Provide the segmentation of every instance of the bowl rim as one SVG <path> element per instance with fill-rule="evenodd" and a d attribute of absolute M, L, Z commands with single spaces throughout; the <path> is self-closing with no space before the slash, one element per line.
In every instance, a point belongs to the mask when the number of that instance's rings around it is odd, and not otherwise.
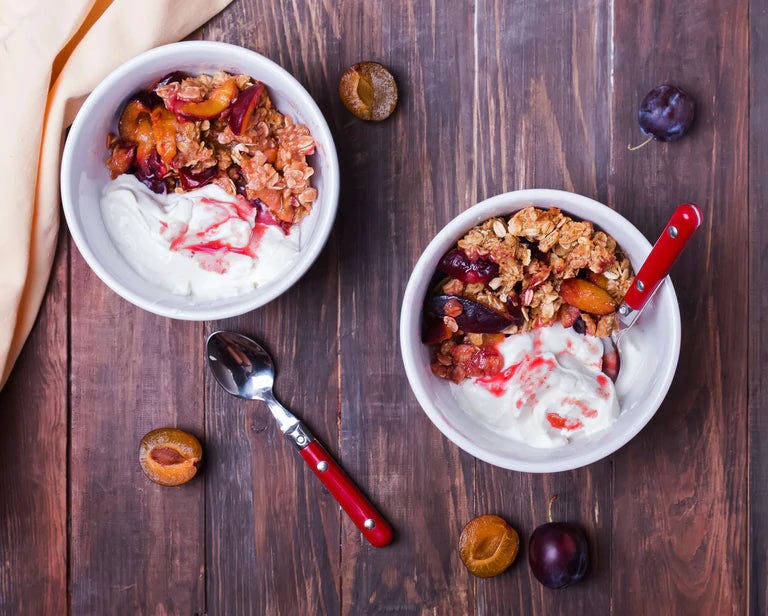
<path fill-rule="evenodd" d="M 405 289 L 400 316 L 400 350 L 407 378 L 414 395 L 425 413 L 442 434 L 464 451 L 481 460 L 502 468 L 529 473 L 543 473 L 573 470 L 596 462 L 614 453 L 636 436 L 648 423 L 658 410 L 666 396 L 676 373 L 681 343 L 681 323 L 679 305 L 671 279 L 667 276 L 656 293 L 671 293 L 673 311 L 668 320 L 669 326 L 667 333 L 670 338 L 673 357 L 656 381 L 657 385 L 647 399 L 643 413 L 616 438 L 581 455 L 563 459 L 544 462 L 531 462 L 523 460 L 511 460 L 506 456 L 495 454 L 469 441 L 447 422 L 419 376 L 417 351 L 421 346 L 418 323 L 413 327 L 414 319 L 420 319 L 423 297 L 417 297 L 418 288 L 426 277 L 431 278 L 434 272 L 427 269 L 428 263 L 440 256 L 442 242 L 449 238 L 457 239 L 470 228 L 491 216 L 490 211 L 505 203 L 516 201 L 519 205 L 509 205 L 509 212 L 513 213 L 525 207 L 525 201 L 548 200 L 555 206 L 568 210 L 567 202 L 597 209 L 603 219 L 624 227 L 631 233 L 650 251 L 652 245 L 632 223 L 616 211 L 593 199 L 572 192 L 550 189 L 524 189 L 504 193 L 487 198 L 459 214 L 440 230 L 425 248 L 414 267 Z M 428 378 L 436 378 L 429 372 Z"/>
<path fill-rule="evenodd" d="M 183 41 L 156 47 L 136 55 L 110 72 L 88 95 L 73 121 L 63 149 L 60 174 L 60 191 L 65 219 L 70 233 L 81 255 L 92 270 L 106 286 L 132 304 L 156 315 L 180 320 L 201 321 L 215 320 L 239 316 L 263 306 L 280 296 L 298 281 L 316 261 L 329 239 L 338 211 L 340 175 L 337 151 L 328 123 L 314 99 L 299 81 L 283 67 L 259 53 L 241 46 L 215 41 Z M 70 180 L 76 154 L 74 145 L 91 111 L 98 105 L 103 94 L 122 78 L 140 70 L 146 62 L 183 52 L 187 54 L 199 53 L 202 61 L 211 50 L 225 51 L 231 54 L 233 64 L 246 57 L 263 65 L 266 72 L 279 73 L 296 88 L 300 100 L 294 100 L 296 106 L 315 118 L 320 130 L 317 140 L 323 144 L 323 155 L 328 161 L 328 172 L 324 178 L 323 192 L 327 194 L 325 207 L 318 217 L 311 241 L 303 249 L 295 266 L 264 293 L 255 295 L 248 301 L 234 302 L 225 308 L 209 308 L 204 301 L 184 308 L 172 308 L 163 306 L 125 286 L 111 275 L 91 249 L 83 231 L 76 221 L 73 187 Z"/>

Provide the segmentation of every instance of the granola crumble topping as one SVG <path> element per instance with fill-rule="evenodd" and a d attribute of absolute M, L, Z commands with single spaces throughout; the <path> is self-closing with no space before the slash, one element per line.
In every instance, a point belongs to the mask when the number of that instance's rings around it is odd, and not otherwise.
<path fill-rule="evenodd" d="M 214 182 L 232 195 L 240 194 L 257 207 L 266 208 L 285 228 L 298 222 L 310 212 L 317 195 L 311 180 L 314 170 L 306 158 L 314 153 L 315 142 L 308 128 L 275 109 L 265 85 L 244 74 L 235 75 L 221 71 L 212 75 L 204 74 L 193 76 L 178 72 L 170 74 L 149 89 L 135 93 L 122 112 L 119 124 L 119 134 L 108 134 L 107 144 L 110 154 L 107 164 L 113 179 L 123 173 L 132 173 L 155 192 L 184 192 Z"/>
<path fill-rule="evenodd" d="M 490 376 L 502 369 L 498 359 L 491 359 L 499 334 L 510 335 L 527 332 L 559 322 L 565 327 L 574 327 L 578 332 L 601 337 L 609 336 L 616 328 L 615 307 L 621 304 L 634 276 L 630 263 L 614 239 L 588 221 L 574 219 L 557 208 L 540 208 L 529 206 L 506 219 L 500 217 L 492 218 L 469 230 L 457 243 L 456 248 L 445 256 L 437 270 L 445 275 L 430 293 L 469 299 L 489 308 L 508 319 L 508 325 L 498 334 L 467 332 L 458 327 L 434 327 L 434 315 L 424 313 L 425 343 L 432 345 L 432 370 L 438 376 L 458 382 L 470 376 Z M 585 287 L 603 299 L 601 304 L 592 306 L 577 293 Z M 578 278 L 578 284 L 569 283 L 561 288 L 563 281 Z"/>

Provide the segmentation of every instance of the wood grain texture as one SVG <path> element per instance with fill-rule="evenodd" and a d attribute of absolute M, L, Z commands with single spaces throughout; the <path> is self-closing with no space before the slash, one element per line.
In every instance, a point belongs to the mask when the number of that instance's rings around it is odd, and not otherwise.
<path fill-rule="evenodd" d="M 682 346 L 677 375 L 667 398 L 647 428 L 614 456 L 612 588 L 614 606 L 631 605 L 635 613 L 655 613 L 662 606 L 670 614 L 742 614 L 746 607 L 747 390 L 748 246 L 747 176 L 748 58 L 748 2 L 699 1 L 695 10 L 685 10 L 684 4 L 645 0 L 615 4 L 615 53 L 612 95 L 612 151 L 608 201 L 649 237 L 655 239 L 678 202 L 693 201 L 703 206 L 705 223 L 671 272 L 682 315 Z M 696 125 L 690 136 L 670 145 L 651 144 L 633 153 L 626 146 L 641 139 L 633 112 L 647 91 L 665 81 L 687 88 L 699 104 Z"/>
<path fill-rule="evenodd" d="M 610 76 L 611 16 L 604 2 L 541 2 L 533 11 L 529 2 L 479 1 L 476 38 L 478 47 L 475 100 L 475 153 L 478 200 L 511 190 L 526 188 L 551 188 L 573 191 L 606 202 L 609 148 L 606 120 L 610 115 L 610 100 L 607 94 Z M 607 614 L 611 608 L 611 464 L 607 460 L 570 472 L 542 475 L 516 473 L 477 462 L 474 514 L 496 513 L 506 518 L 521 531 L 522 547 L 518 562 L 502 577 L 477 582 L 477 613 L 492 615 L 503 605 L 520 614 Z M 537 525 L 545 522 L 547 502 L 552 494 L 560 496 L 555 506 L 555 518 L 580 524 L 591 541 L 591 575 L 582 583 L 564 592 L 553 592 L 538 584 L 527 563 L 527 540 Z"/>
<path fill-rule="evenodd" d="M 718 614 L 767 613 L 768 461 L 766 292 L 765 170 L 768 159 L 767 9 L 758 0 L 705 0 L 692 4 L 649 0 L 507 1 L 495 0 L 296 1 L 237 0 L 193 37 L 237 43 L 266 55 L 294 74 L 317 100 L 334 133 L 342 168 L 342 194 L 335 232 L 317 262 L 299 283 L 270 305 L 239 318 L 201 325 L 150 316 L 118 298 L 91 273 L 74 247 L 62 242 L 41 316 L 0 401 L 0 614 L 351 614 Z M 690 199 L 705 208 L 705 224 L 672 272 L 683 318 L 683 345 L 677 376 L 667 399 L 648 427 L 610 459 L 573 472 L 536 476 L 496 469 L 461 452 L 433 427 L 409 390 L 398 348 L 399 307 L 408 275 L 428 240 L 455 215 L 481 199 L 509 190 L 535 187 L 562 188 L 590 196 L 615 208 L 653 240 L 676 204 Z M 252 335 L 273 351 L 278 367 L 277 396 L 306 421 L 398 531 L 394 546 L 379 551 L 369 546 L 278 431 L 264 406 L 234 399 L 218 388 L 204 365 L 204 336 L 221 327 Z M 543 589 L 528 571 L 526 544 L 554 492 L 556 517 L 582 524 L 593 546 L 593 569 L 584 584 L 557 593 Z M 200 477 L 182 488 L 160 488 L 144 478 L 137 461 L 138 440 L 150 429 L 167 425 L 188 429 L 203 439 L 206 460 Z M 495 579 L 475 580 L 464 570 L 455 549 L 463 523 L 481 513 L 500 513 L 521 531 L 521 553 L 512 569 Z M 688 88 L 699 103 L 697 126 L 685 140 L 626 151 L 640 140 L 635 111 L 645 91 L 666 80 Z M 336 96 L 337 79 L 348 64 L 377 59 L 393 69 L 401 90 L 395 116 L 379 125 L 351 118 Z"/>
<path fill-rule="evenodd" d="M 209 565 L 207 592 L 209 614 L 334 614 L 340 611 L 339 548 L 339 506 L 300 458 L 293 445 L 285 441 L 264 405 L 231 398 L 206 373 L 206 419 L 207 449 L 211 461 L 206 476 L 207 501 L 206 510 L 207 558 Z M 333 455 L 343 463 L 338 451 L 339 377 L 337 317 L 338 313 L 338 271 L 337 240 L 334 236 L 310 271 L 277 301 L 244 316 L 210 324 L 210 330 L 230 329 L 254 336 L 272 352 L 277 368 L 276 393 L 282 402 L 302 418 Z M 276 3 L 263 0 L 231 4 L 230 9 L 205 27 L 205 38 L 227 41 L 256 50 L 286 68 L 308 89 L 326 116 L 336 95 L 328 69 L 336 54 L 338 25 L 335 14 L 319 3 Z"/>
<path fill-rule="evenodd" d="M 26 345 L 0 398 L 0 614 L 65 614 L 67 609 L 67 359 L 68 245 L 66 234 L 61 234 L 47 291 L 37 320 Z"/>
<path fill-rule="evenodd" d="M 96 278 L 73 246 L 71 260 L 71 405 L 70 409 L 71 607 L 73 614 L 203 614 L 205 610 L 204 581 L 204 480 L 196 479 L 182 487 L 168 488 L 152 483 L 143 474 L 138 462 L 138 444 L 144 434 L 159 427 L 179 427 L 203 438 L 203 324 L 166 319 L 149 314 L 122 300 Z"/>
<path fill-rule="evenodd" d="M 461 529 L 470 516 L 473 460 L 441 436 L 417 405 L 405 378 L 398 347 L 399 308 L 407 277 L 417 257 L 440 226 L 475 197 L 472 171 L 472 52 L 473 3 L 453 2 L 450 9 L 438 9 L 432 2 L 401 2 L 343 3 L 340 7 L 342 37 L 340 57 L 331 74 L 334 85 L 345 67 L 362 60 L 377 60 L 390 67 L 399 83 L 400 101 L 393 117 L 378 125 L 357 121 L 335 100 L 333 117 L 343 177 L 339 221 L 340 244 L 342 452 L 348 468 L 381 507 L 397 531 L 396 544 L 382 551 L 369 547 L 347 519 L 342 520 L 343 614 L 387 613 L 467 614 L 474 610 L 474 582 L 460 562 L 454 549 Z"/>
<path fill-rule="evenodd" d="M 768 54 L 768 6 L 763 2 L 754 0 L 750 3 L 749 54 L 750 58 L 749 123 L 749 321 L 749 490 L 748 494 L 749 514 L 749 571 L 748 613 L 755 616 L 768 614 L 768 527 L 766 523 L 768 516 L 768 369 L 768 321 L 765 316 L 768 312 L 768 225 L 765 213 L 765 204 L 768 199 L 768 189 L 765 184 L 768 164 L 768 71 L 765 67 L 765 59 Z"/>

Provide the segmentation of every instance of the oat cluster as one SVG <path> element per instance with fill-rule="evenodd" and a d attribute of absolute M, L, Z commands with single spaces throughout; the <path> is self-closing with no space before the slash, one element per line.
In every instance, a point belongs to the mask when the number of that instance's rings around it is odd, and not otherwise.
<path fill-rule="evenodd" d="M 577 278 L 585 284 L 596 285 L 601 293 L 606 292 L 605 301 L 620 305 L 634 277 L 630 263 L 614 239 L 589 222 L 575 219 L 556 208 L 538 208 L 530 206 L 507 218 L 492 218 L 471 229 L 457 243 L 456 249 L 463 252 L 469 261 L 497 264 L 499 273 L 489 280 L 468 283 L 457 277 L 444 278 L 434 293 L 470 299 L 516 319 L 500 334 L 509 335 L 526 332 L 560 322 L 565 327 L 573 327 L 581 333 L 602 337 L 609 336 L 617 327 L 615 312 L 591 310 L 567 303 L 562 295 L 569 296 L 562 282 Z M 458 382 L 467 377 L 492 375 L 501 368 L 500 359 L 493 352 L 500 335 L 464 333 L 447 303 L 444 320 L 448 337 L 433 347 L 432 370 L 436 375 Z"/>
<path fill-rule="evenodd" d="M 107 163 L 113 177 L 121 173 L 133 173 L 156 192 L 184 192 L 208 183 L 217 184 L 232 195 L 239 194 L 254 202 L 260 201 L 277 220 L 288 225 L 297 223 L 310 212 L 318 193 L 310 181 L 314 171 L 306 159 L 315 151 L 315 142 L 308 128 L 275 108 L 265 85 L 244 74 L 234 75 L 221 71 L 211 75 L 186 76 L 182 73 L 170 74 L 170 79 L 135 95 L 121 115 L 119 135 L 110 134 L 107 143 L 112 153 Z M 259 86 L 253 104 L 245 112 L 239 102 L 254 91 L 254 86 Z"/>
<path fill-rule="evenodd" d="M 565 279 L 576 277 L 584 269 L 605 277 L 606 289 L 617 303 L 621 303 L 634 275 L 629 261 L 619 249 L 615 240 L 602 231 L 596 230 L 591 222 L 575 220 L 557 208 L 543 209 L 528 206 L 508 219 L 492 218 L 473 228 L 457 244 L 471 260 L 479 256 L 488 256 L 499 265 L 499 275 L 487 283 L 464 284 L 456 279 L 448 279 L 443 286 L 444 293 L 451 295 L 461 295 L 501 311 L 505 310 L 510 300 L 521 306 L 525 321 L 523 325 L 506 333 L 526 332 L 538 327 L 550 325 L 557 321 L 564 303 L 559 294 L 560 283 Z M 600 336 L 608 335 L 614 328 L 614 314 L 604 315 L 597 321 L 589 315 L 581 314 L 587 325 L 587 333 Z"/>

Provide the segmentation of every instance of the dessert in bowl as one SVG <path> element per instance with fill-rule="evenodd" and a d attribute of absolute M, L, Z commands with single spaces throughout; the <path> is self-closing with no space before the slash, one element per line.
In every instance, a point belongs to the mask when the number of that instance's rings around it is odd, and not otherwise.
<path fill-rule="evenodd" d="M 107 77 L 85 101 L 68 136 L 62 163 L 62 197 L 67 224 L 80 251 L 95 273 L 114 291 L 140 307 L 163 316 L 197 320 L 217 319 L 241 314 L 269 302 L 295 283 L 318 256 L 331 230 L 338 202 L 338 161 L 328 126 L 312 98 L 289 73 L 255 52 L 218 42 L 184 42 L 153 49 L 127 62 Z"/>
<path fill-rule="evenodd" d="M 497 466 L 532 472 L 565 470 L 582 466 L 612 453 L 636 434 L 655 413 L 672 382 L 679 354 L 680 332 L 679 312 L 672 284 L 667 278 L 621 343 L 621 368 L 616 376 L 611 365 L 604 365 L 601 339 L 616 328 L 613 313 L 652 246 L 638 230 L 617 213 L 590 199 L 562 191 L 526 190 L 493 197 L 459 215 L 434 238 L 420 258 L 406 288 L 401 317 L 401 346 L 406 372 L 416 397 L 430 418 L 445 435 L 468 452 Z"/>

